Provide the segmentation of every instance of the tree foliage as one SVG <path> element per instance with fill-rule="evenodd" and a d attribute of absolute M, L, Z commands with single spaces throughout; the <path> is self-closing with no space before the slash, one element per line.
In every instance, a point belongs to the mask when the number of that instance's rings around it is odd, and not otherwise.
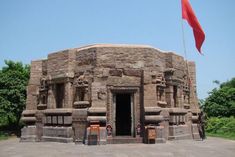
<path fill-rule="evenodd" d="M 229 81 L 220 84 L 219 88 L 216 88 L 212 90 L 209 94 L 209 96 L 205 101 L 203 106 L 203 110 L 206 112 L 207 116 L 212 117 L 226 117 L 235 116 L 235 78 L 234 78 Z"/>
<path fill-rule="evenodd" d="M 26 101 L 26 88 L 29 78 L 29 71 L 30 69 L 28 65 L 23 65 L 21 62 L 5 61 L 6 66 L 3 67 L 0 71 L 0 127 L 11 127 L 18 126 L 19 121 L 22 112 L 25 107 Z"/>

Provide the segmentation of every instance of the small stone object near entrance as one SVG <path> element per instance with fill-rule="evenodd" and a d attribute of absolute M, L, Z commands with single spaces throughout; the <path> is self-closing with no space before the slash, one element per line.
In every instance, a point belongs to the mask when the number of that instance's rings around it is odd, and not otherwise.
<path fill-rule="evenodd" d="M 90 125 L 90 131 L 88 137 L 88 145 L 95 145 L 100 144 L 100 135 L 99 137 L 100 133 L 100 127 L 99 122 L 92 122 L 90 123 L 94 123 Z"/>
<path fill-rule="evenodd" d="M 154 144 L 155 143 L 156 135 L 156 130 L 154 126 L 148 126 L 144 129 L 146 129 L 147 135 L 147 144 L 152 144 L 150 143 Z"/>
<path fill-rule="evenodd" d="M 164 52 L 160 50 L 149 46 L 137 45 L 124 45 L 98 44 L 77 48 L 69 49 L 49 54 L 47 59 L 31 61 L 31 69 L 30 78 L 27 89 L 27 101 L 26 108 L 22 114 L 22 121 L 26 124 L 22 130 L 21 141 L 46 141 L 69 142 L 75 142 L 79 144 L 88 144 L 90 139 L 96 138 L 88 135 L 92 130 L 91 122 L 96 122 L 99 127 L 99 131 L 96 136 L 99 144 L 120 143 L 140 143 L 146 141 L 146 126 L 153 126 L 152 130 L 157 136 L 153 136 L 157 142 L 163 142 L 174 139 L 185 139 L 200 138 L 198 132 L 198 117 L 199 109 L 196 91 L 196 82 L 195 63 L 191 61 L 186 61 L 183 57 L 171 52 Z"/>

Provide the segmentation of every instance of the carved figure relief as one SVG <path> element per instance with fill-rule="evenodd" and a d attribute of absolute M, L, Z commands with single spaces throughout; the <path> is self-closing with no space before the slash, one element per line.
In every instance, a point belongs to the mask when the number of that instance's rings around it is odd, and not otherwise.
<path fill-rule="evenodd" d="M 98 99 L 103 100 L 105 100 L 106 96 L 106 92 L 105 91 L 101 89 L 102 90 L 98 91 Z"/>
<path fill-rule="evenodd" d="M 190 84 L 190 81 L 188 77 L 187 76 L 186 74 L 183 78 L 184 79 L 183 86 L 183 95 L 184 103 L 185 103 L 189 104 L 190 102 L 189 103 L 190 93 L 190 86 L 189 88 Z"/>
<path fill-rule="evenodd" d="M 75 90 L 74 101 L 74 107 L 76 108 L 80 108 L 89 106 L 89 91 L 88 80 L 84 74 L 83 74 L 76 76 L 74 79 L 73 85 Z"/>
<path fill-rule="evenodd" d="M 163 74 L 159 74 L 157 78 L 156 79 L 157 93 L 157 100 L 160 101 L 165 101 L 165 94 L 166 82 Z"/>
<path fill-rule="evenodd" d="M 74 82 L 74 84 L 73 82 L 74 86 L 77 86 L 75 87 L 80 86 L 87 86 L 88 84 L 88 80 L 86 79 L 84 74 L 82 75 L 75 77 Z"/>
<path fill-rule="evenodd" d="M 42 77 L 40 80 L 40 90 L 47 90 L 48 84 L 47 86 L 47 81 L 45 77 Z"/>

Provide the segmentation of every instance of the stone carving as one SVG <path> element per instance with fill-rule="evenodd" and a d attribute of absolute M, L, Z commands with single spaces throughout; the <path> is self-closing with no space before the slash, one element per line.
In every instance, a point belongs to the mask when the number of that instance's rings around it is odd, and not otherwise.
<path fill-rule="evenodd" d="M 85 108 L 90 106 L 89 98 L 89 94 L 88 91 L 89 93 L 88 87 L 89 87 L 88 83 L 88 79 L 86 77 L 84 73 L 82 74 L 81 74 L 75 77 L 74 80 L 73 84 L 75 88 L 75 96 L 73 106 L 75 108 Z"/>
<path fill-rule="evenodd" d="M 112 127 L 109 123 L 106 127 L 107 135 L 108 136 L 112 136 Z"/>
<path fill-rule="evenodd" d="M 166 82 L 163 74 L 161 72 L 154 81 L 155 85 L 156 83 L 157 98 L 158 104 L 159 106 L 164 107 L 166 106 L 165 98 L 165 94 Z"/>

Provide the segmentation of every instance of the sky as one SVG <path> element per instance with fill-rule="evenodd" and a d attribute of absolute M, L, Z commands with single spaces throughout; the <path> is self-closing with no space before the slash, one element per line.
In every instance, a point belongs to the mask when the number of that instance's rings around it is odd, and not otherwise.
<path fill-rule="evenodd" d="M 4 66 L 4 60 L 10 60 L 19 61 L 29 65 L 31 60 L 44 59 L 50 53 L 69 48 L 72 48 L 99 43 L 134 44 L 149 45 L 165 51 L 172 51 L 180 55 L 184 56 L 184 52 L 182 36 L 181 0 L 19 0 L 0 0 L 0 67 Z M 183 22 L 187 54 L 187 59 L 196 62 L 197 82 L 197 90 L 199 99 L 203 99 L 207 97 L 209 91 L 217 86 L 212 82 L 217 79 L 221 82 L 228 80 L 235 76 L 235 0 L 208 0 L 204 1 L 200 0 L 189 0 L 206 35 L 206 39 L 202 48 L 204 55 L 200 55 L 195 47 L 193 34 L 191 29 L 185 21 Z"/>

